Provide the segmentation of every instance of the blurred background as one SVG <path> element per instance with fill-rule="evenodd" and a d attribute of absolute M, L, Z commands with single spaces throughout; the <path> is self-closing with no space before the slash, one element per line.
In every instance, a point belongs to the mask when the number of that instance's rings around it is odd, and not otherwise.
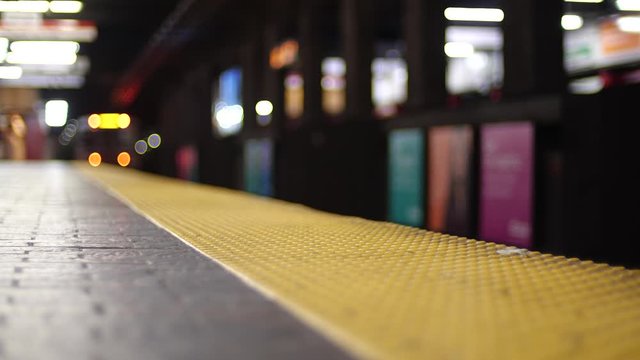
<path fill-rule="evenodd" d="M 435 231 L 565 255 L 637 267 L 640 257 L 635 250 L 638 154 L 632 123 L 639 117 L 636 101 L 640 100 L 640 0 L 269 0 L 134 0 L 37 1 L 9 0 L 0 3 L 0 160 L 80 160 L 97 167 L 107 163 L 305 204 L 318 209 L 420 227 Z"/>

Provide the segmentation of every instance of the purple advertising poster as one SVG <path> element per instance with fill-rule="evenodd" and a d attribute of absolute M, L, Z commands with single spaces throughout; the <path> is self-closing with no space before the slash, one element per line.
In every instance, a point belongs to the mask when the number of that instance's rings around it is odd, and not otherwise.
<path fill-rule="evenodd" d="M 527 122 L 484 125 L 481 129 L 481 159 L 480 220 L 480 239 L 527 248 L 532 246 L 532 231 L 533 153 L 534 130 L 532 124 Z"/>

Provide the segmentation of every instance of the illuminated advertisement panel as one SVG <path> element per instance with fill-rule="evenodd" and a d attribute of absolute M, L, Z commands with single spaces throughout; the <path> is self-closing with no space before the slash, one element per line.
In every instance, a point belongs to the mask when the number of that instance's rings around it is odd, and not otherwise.
<path fill-rule="evenodd" d="M 502 86 L 504 69 L 503 60 L 503 36 L 502 31 L 499 27 L 491 26 L 448 26 L 445 34 L 446 42 L 444 50 L 447 59 L 446 78 L 446 85 L 448 93 L 457 95 L 468 94 L 488 95 L 493 90 L 498 89 Z"/>
<path fill-rule="evenodd" d="M 238 66 L 224 71 L 220 75 L 217 82 L 214 86 L 214 96 L 212 113 L 213 117 L 212 122 L 217 134 L 221 136 L 228 136 L 238 133 L 242 127 L 244 117 L 244 113 L 242 105 L 242 71 Z"/>
<path fill-rule="evenodd" d="M 447 126 L 434 128 L 429 131 L 428 162 L 427 229 L 434 231 L 461 236 L 471 236 L 472 228 L 471 216 L 472 172 L 473 138 L 473 132 L 471 126 Z"/>
<path fill-rule="evenodd" d="M 244 180 L 245 190 L 258 195 L 267 196 L 273 196 L 273 185 L 272 181 L 273 175 L 273 140 L 265 138 L 263 139 L 251 139 L 246 142 L 244 148 Z"/>
<path fill-rule="evenodd" d="M 564 32 L 564 55 L 565 67 L 570 73 L 632 63 L 640 61 L 640 32 L 627 28 L 626 17 L 611 18 L 607 17 L 593 21 L 588 21 L 580 29 Z"/>
<path fill-rule="evenodd" d="M 402 129 L 393 131 L 389 135 L 389 173 L 388 185 L 389 202 L 388 216 L 390 221 L 411 226 L 422 226 L 424 219 L 424 174 L 424 136 L 421 129 Z"/>
<path fill-rule="evenodd" d="M 336 57 L 329 57 L 322 60 L 322 77 L 321 81 L 322 95 L 322 108 L 326 114 L 334 116 L 341 114 L 344 110 L 346 106 L 346 81 L 345 77 L 346 73 L 346 64 L 343 58 Z"/>
<path fill-rule="evenodd" d="M 285 114 L 289 120 L 296 120 L 302 117 L 304 110 L 304 80 L 301 73 L 296 71 L 289 71 L 285 77 L 284 84 L 284 110 Z"/>
<path fill-rule="evenodd" d="M 374 106 L 374 114 L 380 118 L 386 118 L 391 117 L 397 114 L 400 106 L 406 102 L 407 98 L 408 76 L 406 63 L 404 59 L 397 57 L 382 57 L 373 59 L 372 66 L 372 102 Z"/>
<path fill-rule="evenodd" d="M 480 217 L 480 239 L 528 248 L 532 246 L 532 230 L 534 139 L 534 129 L 532 124 L 528 122 L 483 125 L 481 129 L 481 158 Z"/>

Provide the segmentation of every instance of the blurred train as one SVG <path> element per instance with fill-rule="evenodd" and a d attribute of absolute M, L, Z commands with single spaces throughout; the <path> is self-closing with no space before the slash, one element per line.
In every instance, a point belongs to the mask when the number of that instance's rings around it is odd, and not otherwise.
<path fill-rule="evenodd" d="M 101 114 L 93 114 L 80 117 L 74 122 L 70 122 L 60 134 L 58 140 L 61 145 L 66 146 L 73 141 L 73 158 L 87 161 L 93 166 L 99 166 L 103 163 L 117 164 L 124 167 L 132 166 L 138 167 L 140 160 L 136 153 L 137 130 L 132 124 L 130 115 L 122 113 L 103 113 Z"/>

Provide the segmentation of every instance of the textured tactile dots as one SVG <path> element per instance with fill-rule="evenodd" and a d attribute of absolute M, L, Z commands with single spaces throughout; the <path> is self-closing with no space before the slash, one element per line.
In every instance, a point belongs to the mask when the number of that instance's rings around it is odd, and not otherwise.
<path fill-rule="evenodd" d="M 622 268 L 550 255 L 396 225 L 328 214 L 300 206 L 226 190 L 109 167 L 96 169 L 79 166 L 88 177 L 101 183 L 143 214 L 228 268 L 357 355 L 368 358 L 411 359 L 639 359 L 640 353 L 640 273 Z"/>
<path fill-rule="evenodd" d="M 346 354 L 270 301 L 254 291 L 225 270 L 173 236 L 132 211 L 123 204 L 93 185 L 69 166 L 43 163 L 26 164 L 0 163 L 0 359 L 28 360 L 33 359 L 253 359 L 347 358 Z"/>

